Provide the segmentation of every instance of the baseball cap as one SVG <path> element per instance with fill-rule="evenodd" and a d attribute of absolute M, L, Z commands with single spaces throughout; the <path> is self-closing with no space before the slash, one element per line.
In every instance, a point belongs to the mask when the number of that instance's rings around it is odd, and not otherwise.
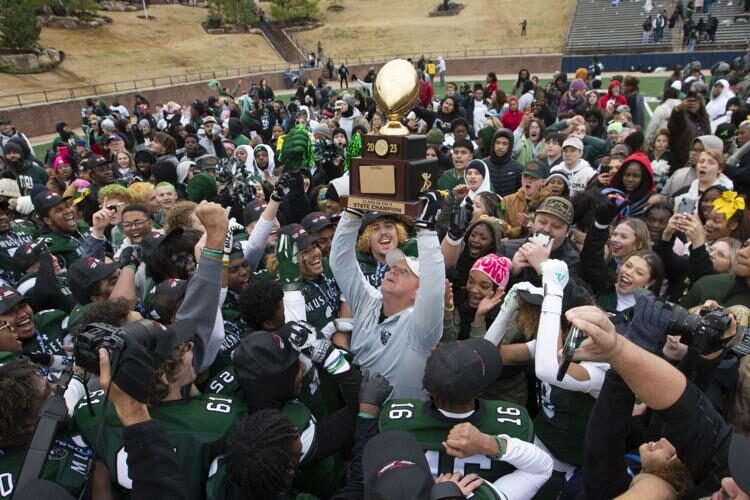
<path fill-rule="evenodd" d="M 299 362 L 299 355 L 291 346 L 288 340 L 277 334 L 265 331 L 258 331 L 244 337 L 234 352 L 233 363 L 236 373 L 241 384 L 243 380 L 248 381 L 266 380 L 283 373 Z"/>
<path fill-rule="evenodd" d="M 25 301 L 25 299 L 16 289 L 6 286 L 0 286 L 0 314 L 5 314 L 9 312 L 14 307 L 19 303 Z"/>
<path fill-rule="evenodd" d="M 543 200 L 536 210 L 536 213 L 544 213 L 558 217 L 570 226 L 573 222 L 573 217 L 574 211 L 572 203 L 565 198 L 553 196 L 549 196 Z"/>
<path fill-rule="evenodd" d="M 387 218 L 391 219 L 396 222 L 402 222 L 401 218 L 396 214 L 388 213 L 386 212 L 373 211 L 365 213 L 363 217 L 362 229 L 373 223 L 378 219 L 383 218 Z"/>
<path fill-rule="evenodd" d="M 725 143 L 730 143 L 734 139 L 736 131 L 736 126 L 732 123 L 729 122 L 720 124 L 716 127 L 715 134 L 718 137 Z"/>
<path fill-rule="evenodd" d="M 164 233 L 153 231 L 145 236 L 142 240 L 140 245 L 142 250 L 144 259 L 148 259 L 165 240 L 167 236 Z M 181 234 L 184 230 L 181 228 L 175 228 L 170 234 L 173 232 L 178 232 Z"/>
<path fill-rule="evenodd" d="M 536 179 L 545 179 L 549 174 L 549 170 L 547 166 L 543 162 L 536 160 L 530 160 L 522 170 L 522 175 L 527 175 L 532 177 Z"/>
<path fill-rule="evenodd" d="M 213 155 L 203 155 L 196 160 L 196 165 L 197 169 L 201 171 L 211 169 L 216 169 L 219 161 L 217 157 Z"/>
<path fill-rule="evenodd" d="M 476 338 L 471 338 L 466 340 L 443 343 L 431 353 L 426 363 L 423 384 L 426 389 L 437 398 L 451 402 L 462 402 L 472 400 L 478 396 L 491 384 L 498 379 L 502 371 L 502 359 L 496 345 L 486 339 Z"/>
<path fill-rule="evenodd" d="M 79 168 L 83 170 L 90 170 L 103 165 L 109 164 L 109 161 L 103 157 L 98 155 L 94 155 L 84 160 L 79 164 Z"/>
<path fill-rule="evenodd" d="M 106 143 L 113 142 L 124 142 L 123 138 L 116 134 L 113 134 L 107 138 Z"/>
<path fill-rule="evenodd" d="M 154 309 L 160 320 L 167 322 L 172 318 L 177 309 L 178 302 L 184 298 L 188 284 L 188 280 L 170 278 L 159 283 L 155 289 L 152 304 Z"/>
<path fill-rule="evenodd" d="M 308 233 L 316 233 L 327 227 L 331 227 L 334 226 L 333 221 L 321 212 L 311 212 L 302 219 L 301 224 Z"/>
<path fill-rule="evenodd" d="M 292 241 L 296 244 L 298 252 L 306 249 L 315 244 L 318 240 L 318 238 L 312 236 L 306 231 L 302 225 L 298 224 L 289 224 L 281 228 L 280 233 L 291 237 Z"/>
<path fill-rule="evenodd" d="M 402 250 L 398 248 L 396 248 L 389 251 L 386 255 L 386 263 L 390 268 L 394 268 L 397 263 L 404 259 L 410 271 L 418 278 L 420 277 L 419 268 L 419 262 L 416 257 L 406 256 Z"/>
<path fill-rule="evenodd" d="M 259 220 L 263 212 L 267 207 L 268 203 L 261 199 L 256 199 L 256 200 L 247 204 L 244 209 L 242 217 L 243 221 L 246 226 L 250 224 Z"/>
<path fill-rule="evenodd" d="M 13 265 L 21 272 L 26 272 L 27 269 L 38 260 L 41 248 L 39 247 L 40 243 L 27 242 L 17 249 L 13 256 Z"/>
<path fill-rule="evenodd" d="M 750 494 L 750 470 L 747 466 L 750 461 L 750 439 L 736 432 L 733 436 L 730 444 L 728 461 L 731 476 L 739 487 L 746 493 Z"/>
<path fill-rule="evenodd" d="M 430 498 L 430 491 L 434 483 L 422 446 L 412 434 L 402 430 L 395 430 L 381 433 L 371 438 L 363 450 L 362 469 L 364 484 L 364 499 L 369 500 L 409 500 L 413 499 L 426 500 Z"/>
<path fill-rule="evenodd" d="M 203 122 L 204 124 L 209 123 L 217 123 L 217 119 L 213 115 L 210 115 L 203 117 Z"/>
<path fill-rule="evenodd" d="M 572 147 L 582 152 L 584 148 L 581 139 L 580 139 L 576 137 L 568 137 L 563 143 L 562 149 L 563 148 L 568 147 Z"/>
<path fill-rule="evenodd" d="M 66 201 L 63 197 L 54 192 L 48 190 L 37 194 L 33 199 L 33 205 L 36 212 L 41 216 L 46 216 L 49 210 L 55 206 Z"/>
<path fill-rule="evenodd" d="M 68 271 L 68 278 L 71 291 L 77 301 L 81 304 L 87 304 L 91 302 L 90 298 L 87 293 L 90 286 L 112 275 L 118 268 L 118 263 L 106 263 L 93 257 L 79 258 L 70 265 Z"/>

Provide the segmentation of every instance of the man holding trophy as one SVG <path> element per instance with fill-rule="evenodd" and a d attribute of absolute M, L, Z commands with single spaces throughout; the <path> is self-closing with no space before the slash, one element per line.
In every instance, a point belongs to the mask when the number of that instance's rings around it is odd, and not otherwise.
<path fill-rule="evenodd" d="M 385 65 L 380 72 L 375 83 L 375 100 L 390 121 L 380 129 L 381 135 L 366 136 L 363 146 L 363 157 L 353 161 L 351 175 L 351 195 L 346 201 L 347 207 L 334 235 L 330 257 L 331 268 L 344 297 L 352 309 L 354 321 L 350 344 L 356 363 L 364 369 L 383 374 L 395 388 L 392 397 L 427 399 L 422 387 L 422 377 L 428 355 L 441 338 L 443 323 L 445 267 L 435 226 L 443 197 L 435 190 L 439 169 L 436 159 L 423 159 L 427 139 L 423 136 L 408 136 L 408 130 L 399 123 L 400 118 L 413 107 L 420 86 L 412 65 L 404 60 L 394 60 Z M 379 291 L 367 283 L 357 263 L 354 247 L 364 212 L 376 210 L 416 217 L 418 258 L 408 257 L 399 249 L 392 250 L 385 256 L 389 268 Z"/>

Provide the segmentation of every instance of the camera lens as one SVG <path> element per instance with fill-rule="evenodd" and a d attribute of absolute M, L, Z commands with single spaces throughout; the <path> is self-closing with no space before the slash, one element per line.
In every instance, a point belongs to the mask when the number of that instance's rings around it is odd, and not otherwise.
<path fill-rule="evenodd" d="M 691 338 L 693 333 L 698 327 L 702 318 L 691 314 L 684 308 L 676 304 L 672 304 L 672 313 L 667 331 L 672 335 L 679 335 L 685 343 L 689 344 Z"/>

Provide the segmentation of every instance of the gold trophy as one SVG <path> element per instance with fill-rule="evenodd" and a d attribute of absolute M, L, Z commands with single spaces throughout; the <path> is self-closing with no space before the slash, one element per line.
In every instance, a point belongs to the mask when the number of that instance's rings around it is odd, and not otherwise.
<path fill-rule="evenodd" d="M 380 134 L 363 136 L 363 157 L 353 159 L 350 174 L 350 196 L 343 200 L 346 206 L 366 211 L 379 211 L 415 217 L 421 210 L 422 202 L 417 199 L 420 193 L 436 189 L 440 171 L 437 159 L 426 159 L 426 137 L 422 135 L 410 135 L 409 129 L 399 122 L 414 106 L 419 93 L 419 81 L 414 67 L 406 60 L 396 59 L 383 66 L 378 74 L 374 87 L 374 98 L 380 109 L 388 118 L 388 122 L 380 128 Z"/>

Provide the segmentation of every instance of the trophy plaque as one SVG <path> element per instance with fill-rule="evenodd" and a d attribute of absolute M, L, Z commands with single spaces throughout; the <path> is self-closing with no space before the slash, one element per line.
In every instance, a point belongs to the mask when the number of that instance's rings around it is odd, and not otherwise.
<path fill-rule="evenodd" d="M 350 194 L 344 201 L 347 207 L 368 211 L 378 211 L 415 217 L 421 210 L 423 202 L 417 199 L 420 193 L 436 189 L 440 171 L 437 158 L 425 159 L 426 136 L 409 135 L 409 131 L 399 120 L 414 107 L 419 91 L 419 82 L 413 66 L 407 60 L 397 59 L 386 64 L 378 74 L 374 87 L 374 99 L 389 121 L 380 130 L 380 134 L 363 136 L 362 158 L 353 158 L 350 173 Z"/>

